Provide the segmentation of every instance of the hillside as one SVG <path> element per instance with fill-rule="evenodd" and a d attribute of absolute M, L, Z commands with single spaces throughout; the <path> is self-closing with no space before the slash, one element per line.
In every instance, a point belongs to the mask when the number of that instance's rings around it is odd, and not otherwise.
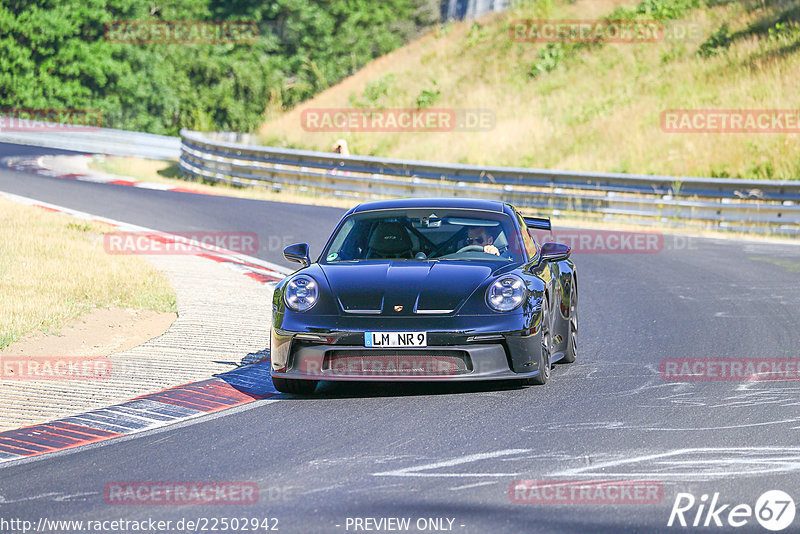
<path fill-rule="evenodd" d="M 543 168 L 725 177 L 792 179 L 800 178 L 800 133 L 695 133 L 663 131 L 661 112 L 678 109 L 800 110 L 800 24 L 799 1 L 647 0 L 640 3 L 610 0 L 563 2 L 541 0 L 473 22 L 449 24 L 373 62 L 344 81 L 285 113 L 278 109 L 268 110 L 268 119 L 259 131 L 265 144 L 329 151 L 337 138 L 345 138 L 354 154 L 491 165 L 514 165 Z M 323 108 L 418 108 L 440 109 L 482 108 L 494 114 L 495 126 L 485 131 L 393 132 L 310 132 L 301 125 L 302 113 Z M 665 29 L 663 37 L 655 42 L 544 43 L 516 42 L 509 34 L 510 25 L 521 19 L 598 19 L 657 20 Z"/>

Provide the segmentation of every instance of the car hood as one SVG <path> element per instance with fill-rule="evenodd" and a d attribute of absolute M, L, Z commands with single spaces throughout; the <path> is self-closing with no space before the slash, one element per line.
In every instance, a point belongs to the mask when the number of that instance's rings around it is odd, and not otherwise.
<path fill-rule="evenodd" d="M 369 261 L 352 264 L 327 264 L 321 266 L 334 296 L 343 312 L 389 315 L 417 315 L 447 313 L 458 309 L 491 274 L 493 269 L 485 264 L 462 262 Z"/>

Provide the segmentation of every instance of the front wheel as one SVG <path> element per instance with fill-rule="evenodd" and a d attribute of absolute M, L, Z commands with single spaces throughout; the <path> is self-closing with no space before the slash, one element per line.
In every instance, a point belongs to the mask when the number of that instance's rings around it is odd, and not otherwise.
<path fill-rule="evenodd" d="M 528 379 L 530 385 L 542 385 L 546 384 L 550 377 L 552 365 L 552 335 L 550 327 L 550 320 L 548 308 L 543 307 L 541 332 L 541 349 L 539 363 L 539 374 Z M 542 304 L 546 307 L 546 302 Z"/>
<path fill-rule="evenodd" d="M 276 377 L 272 378 L 273 385 L 277 391 L 284 393 L 298 394 L 302 394 L 306 395 L 314 392 L 316 388 L 318 381 L 312 380 L 304 380 L 288 379 Z"/>

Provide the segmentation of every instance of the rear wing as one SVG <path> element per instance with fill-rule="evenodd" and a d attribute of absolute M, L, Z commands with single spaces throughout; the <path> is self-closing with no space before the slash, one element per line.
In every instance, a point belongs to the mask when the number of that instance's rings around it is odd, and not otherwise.
<path fill-rule="evenodd" d="M 551 231 L 551 223 L 549 218 L 541 217 L 523 217 L 524 220 L 529 229 L 534 229 L 545 230 L 549 232 Z"/>

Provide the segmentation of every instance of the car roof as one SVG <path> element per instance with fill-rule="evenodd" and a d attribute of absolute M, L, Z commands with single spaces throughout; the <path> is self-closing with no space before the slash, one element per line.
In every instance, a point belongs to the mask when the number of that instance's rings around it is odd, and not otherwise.
<path fill-rule="evenodd" d="M 505 212 L 505 204 L 500 201 L 466 198 L 404 198 L 397 199 L 374 201 L 359 204 L 351 210 L 351 213 L 357 213 L 376 210 L 395 209 L 428 208 L 459 209 L 470 209 L 499 212 Z"/>

